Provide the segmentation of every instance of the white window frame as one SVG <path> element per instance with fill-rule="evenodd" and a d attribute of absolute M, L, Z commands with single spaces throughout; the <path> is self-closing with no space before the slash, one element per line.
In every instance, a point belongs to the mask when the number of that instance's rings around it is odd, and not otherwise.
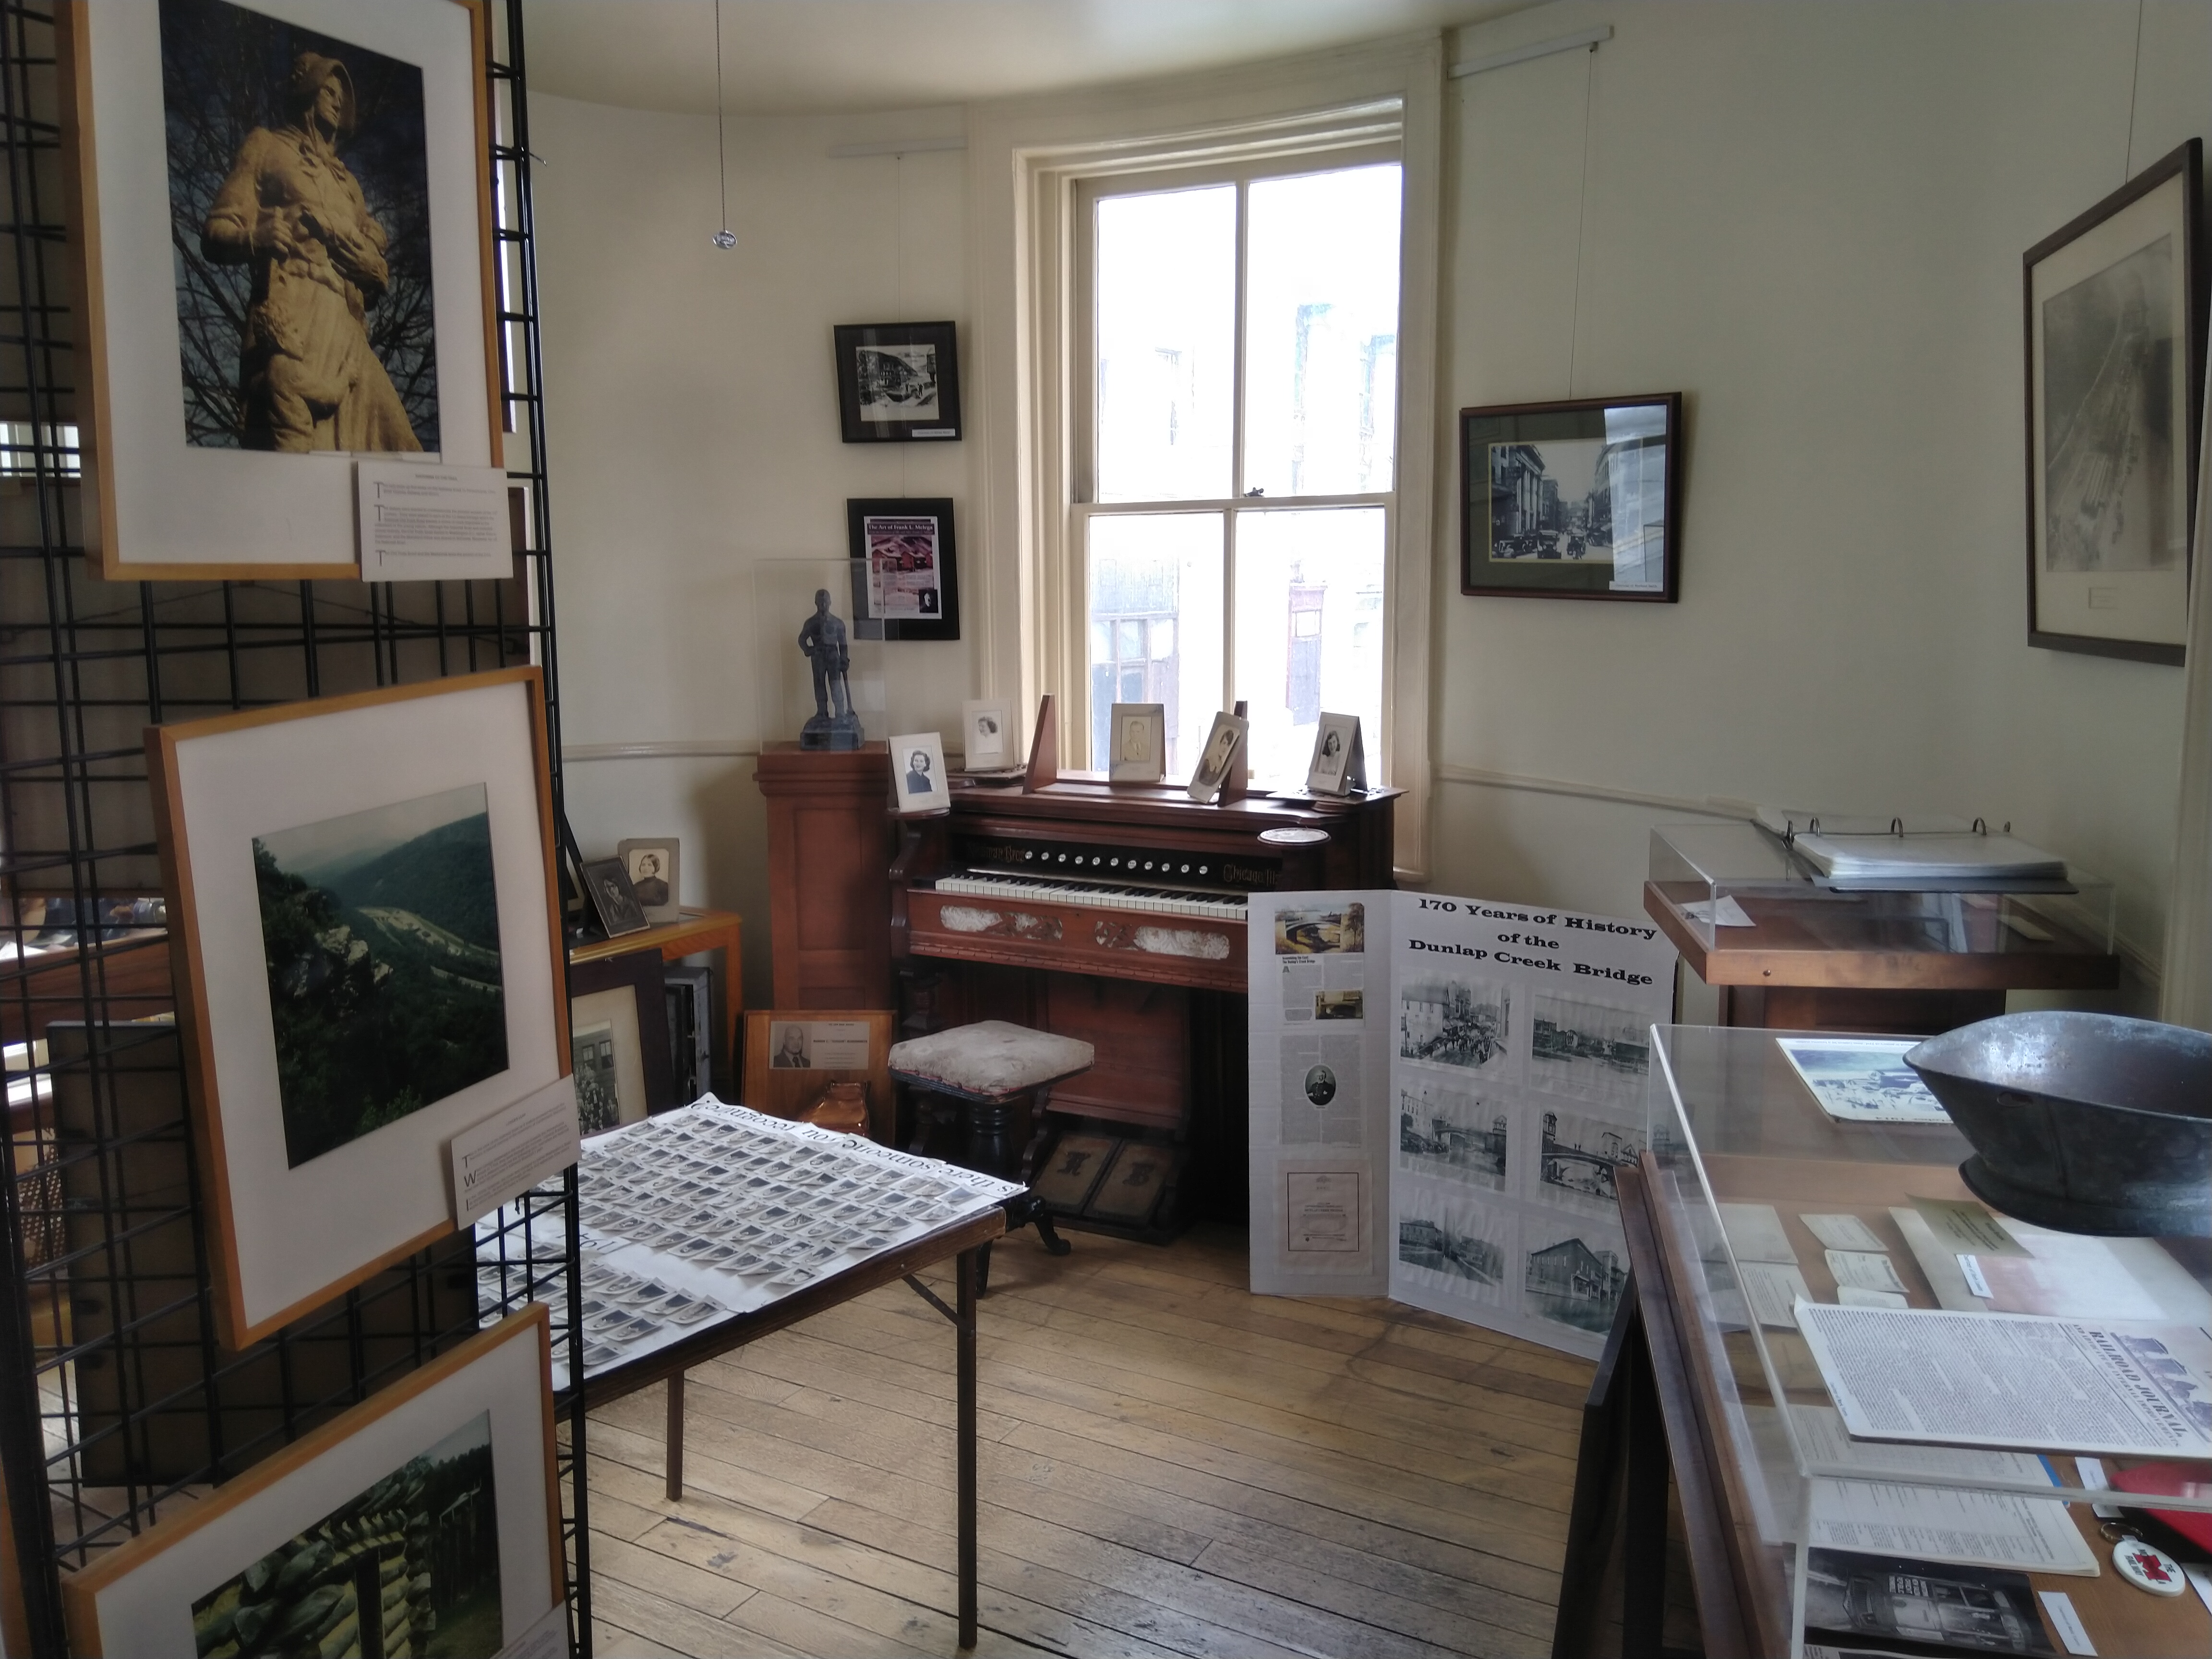
<path fill-rule="evenodd" d="M 1073 611 L 1063 621 L 1073 641 L 1063 687 L 1067 713 L 1060 726 L 1062 759 L 1085 753 L 1093 726 L 1087 648 L 1090 525 L 1095 518 L 1218 514 L 1223 520 L 1222 624 L 1223 677 L 1213 707 L 1228 708 L 1237 682 L 1237 556 L 1239 524 L 1250 516 L 1272 512 L 1377 507 L 1383 513 L 1386 611 L 1390 601 L 1398 526 L 1396 433 L 1389 489 L 1376 491 L 1258 497 L 1246 495 L 1245 391 L 1250 189 L 1255 183 L 1386 163 L 1403 167 L 1402 146 L 1391 139 L 1165 171 L 1116 172 L 1073 179 L 1069 294 L 1070 489 L 1063 556 L 1072 565 L 1066 595 Z M 1231 375 L 1233 420 L 1229 489 L 1224 496 L 1105 502 L 1098 501 L 1097 477 L 1097 215 L 1099 203 L 1114 197 L 1232 185 L 1237 191 Z M 1389 746 L 1395 698 L 1390 694 L 1393 629 L 1383 630 L 1382 730 L 1366 736 L 1377 757 L 1373 783 L 1390 782 Z M 1302 781 L 1302 776 L 1267 781 L 1286 785 Z"/>
<path fill-rule="evenodd" d="M 1062 733 L 1087 700 L 1087 632 L 1080 626 L 1085 589 L 1075 521 L 1079 386 L 1071 269 L 1077 258 L 1078 182 L 1300 158 L 1325 166 L 1330 154 L 1397 145 L 1402 173 L 1396 485 L 1387 572 L 1386 733 L 1370 750 L 1370 767 L 1406 793 L 1396 807 L 1396 863 L 1401 881 L 1425 880 L 1432 778 L 1430 687 L 1432 594 L 1442 591 L 1437 560 L 1436 367 L 1443 58 L 1442 37 L 1431 34 L 1152 84 L 976 106 L 969 113 L 971 303 L 968 419 L 973 492 L 969 541 L 979 690 L 1033 707 L 1041 693 L 1055 695 Z"/>

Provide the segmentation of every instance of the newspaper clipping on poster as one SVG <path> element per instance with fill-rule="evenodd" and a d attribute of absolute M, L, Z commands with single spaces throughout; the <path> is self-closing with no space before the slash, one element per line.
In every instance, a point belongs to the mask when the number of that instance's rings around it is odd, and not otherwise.
<path fill-rule="evenodd" d="M 1251 1143 L 1254 1289 L 1285 1293 L 1380 1294 L 1589 1357 L 1601 1351 L 1628 1274 L 1613 1177 L 1644 1148 L 1650 1025 L 1671 1018 L 1674 952 L 1650 923 L 1422 894 L 1384 892 L 1253 896 L 1250 938 Z"/>
<path fill-rule="evenodd" d="M 871 620 L 937 619 L 942 615 L 939 548 L 939 520 L 934 516 L 870 515 L 863 519 Z"/>

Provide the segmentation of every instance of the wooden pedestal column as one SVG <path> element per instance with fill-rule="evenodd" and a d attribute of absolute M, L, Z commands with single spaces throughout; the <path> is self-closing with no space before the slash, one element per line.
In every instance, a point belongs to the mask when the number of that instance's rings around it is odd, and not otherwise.
<path fill-rule="evenodd" d="M 878 740 L 854 751 L 801 750 L 794 742 L 763 744 L 756 778 L 767 803 L 774 1004 L 779 1009 L 872 1009 L 893 1007 L 890 952 L 890 775 L 887 746 Z"/>

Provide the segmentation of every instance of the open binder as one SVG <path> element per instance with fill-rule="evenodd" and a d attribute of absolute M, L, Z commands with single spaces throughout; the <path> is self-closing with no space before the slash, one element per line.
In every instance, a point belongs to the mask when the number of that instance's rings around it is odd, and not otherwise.
<path fill-rule="evenodd" d="M 1991 832 L 1983 819 L 1969 821 L 1942 816 L 1881 818 L 1759 808 L 1754 822 L 1781 842 L 1790 858 L 1817 884 L 1841 890 L 2073 892 L 2064 860 L 2002 832 Z"/>

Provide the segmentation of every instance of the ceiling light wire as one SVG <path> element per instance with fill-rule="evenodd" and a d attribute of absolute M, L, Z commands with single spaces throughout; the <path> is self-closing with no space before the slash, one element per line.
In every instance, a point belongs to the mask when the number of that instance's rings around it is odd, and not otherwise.
<path fill-rule="evenodd" d="M 711 238 L 715 247 L 723 251 L 733 250 L 737 239 L 727 225 L 726 152 L 725 132 L 722 39 L 722 0 L 714 0 L 716 76 L 717 146 L 721 227 Z"/>

